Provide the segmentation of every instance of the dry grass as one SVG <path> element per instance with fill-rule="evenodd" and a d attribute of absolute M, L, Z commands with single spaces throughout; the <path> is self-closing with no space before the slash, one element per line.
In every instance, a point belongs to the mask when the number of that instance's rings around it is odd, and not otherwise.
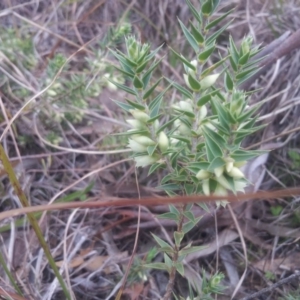
<path fill-rule="evenodd" d="M 22 186 L 32 205 L 45 204 L 57 201 L 84 200 L 94 197 L 129 197 L 146 196 L 159 196 L 154 188 L 162 174 L 148 178 L 146 171 L 138 170 L 138 188 L 136 181 L 135 169 L 131 161 L 122 161 L 129 156 L 124 150 L 126 139 L 112 137 L 113 133 L 122 132 L 125 125 L 124 116 L 108 98 L 119 99 L 125 96 L 121 93 L 111 91 L 104 85 L 103 74 L 112 70 L 87 69 L 86 59 L 95 60 L 97 51 L 102 51 L 104 61 L 112 60 L 99 43 L 105 36 L 110 27 L 118 26 L 121 21 L 130 20 L 134 34 L 156 46 L 165 43 L 180 52 L 186 53 L 184 38 L 180 32 L 176 16 L 187 23 L 190 16 L 183 0 L 169 1 L 128 1 L 122 0 L 100 1 L 30 1 L 9 0 L 0 2 L 0 39 L 5 40 L 3 33 L 12 27 L 14 36 L 21 39 L 27 36 L 32 43 L 32 53 L 19 52 L 16 59 L 0 46 L 1 130 L 4 134 L 1 141 L 15 168 Z M 158 299 L 165 289 L 168 279 L 165 273 L 144 271 L 139 265 L 155 245 L 149 232 L 153 232 L 168 240 L 173 227 L 171 222 L 157 220 L 156 215 L 167 210 L 165 204 L 150 209 L 143 207 L 141 213 L 141 223 L 137 225 L 138 211 L 134 208 L 111 208 L 91 210 L 58 211 L 42 215 L 39 222 L 52 253 L 75 299 L 105 299 L 114 298 L 121 284 L 133 248 L 137 226 L 141 229 L 134 267 L 130 273 L 124 299 Z M 279 199 L 255 201 L 237 204 L 232 207 L 246 244 L 241 243 L 231 215 L 227 210 L 212 211 L 209 215 L 199 208 L 195 212 L 203 217 L 198 226 L 188 234 L 185 242 L 193 241 L 197 245 L 208 245 L 207 249 L 187 259 L 186 280 L 178 280 L 175 291 L 186 296 L 188 281 L 198 283 L 202 267 L 210 274 L 219 269 L 227 276 L 223 283 L 228 287 L 221 299 L 228 299 L 242 276 L 246 260 L 243 250 L 246 246 L 249 264 L 245 278 L 236 297 L 240 299 L 275 282 L 299 269 L 298 248 L 299 233 L 295 230 L 300 224 L 299 198 Z M 291 129 L 299 127 L 299 92 L 300 81 L 299 50 L 294 52 L 278 61 L 254 83 L 253 88 L 262 88 L 253 99 L 254 102 L 266 100 L 260 111 L 261 120 L 267 127 L 247 141 L 247 147 L 259 141 L 264 149 L 274 149 L 269 156 L 253 162 L 250 176 L 255 183 L 253 190 L 298 186 L 300 160 L 298 130 L 290 133 Z M 10 268 L 27 299 L 65 299 L 32 231 L 26 222 L 15 223 L 12 218 L 0 224 L 9 226 L 9 230 L 1 229 L 2 250 Z M 226 0 L 222 5 L 236 6 L 235 19 L 229 30 L 237 42 L 250 32 L 253 36 L 256 44 L 266 45 L 288 30 L 292 31 L 299 28 L 299 7 L 296 0 L 249 1 Z M 104 86 L 96 96 L 86 95 L 84 104 L 77 106 L 67 100 L 74 94 L 66 88 L 62 96 L 50 98 L 46 93 L 38 94 L 51 82 L 47 81 L 49 63 L 58 52 L 70 59 L 69 69 L 63 71 L 55 81 L 69 79 L 74 75 L 85 74 L 86 86 L 95 83 Z M 19 201 L 2 171 L 0 186 L 0 212 L 19 207 Z M 167 63 L 162 65 L 160 72 L 181 81 L 182 67 L 170 56 Z M 266 293 L 261 299 L 279 299 L 298 287 L 292 282 Z M 13 293 L 9 281 L 1 273 L 0 290 Z M 77 111 L 82 118 L 76 123 L 65 114 L 76 115 Z M 17 113 L 19 118 L 4 132 L 8 123 Z M 226 49 L 226 35 L 221 40 L 220 52 Z M 280 136 L 270 142 L 263 142 L 275 135 Z M 168 53 L 165 46 L 159 55 Z M 20 110 L 29 99 L 29 104 Z M 291 155 L 290 150 L 299 155 Z M 115 46 L 122 48 L 122 43 Z"/>

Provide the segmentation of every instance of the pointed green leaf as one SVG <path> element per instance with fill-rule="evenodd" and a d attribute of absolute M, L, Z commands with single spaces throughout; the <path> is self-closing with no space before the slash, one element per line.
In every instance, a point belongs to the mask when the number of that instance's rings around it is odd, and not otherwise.
<path fill-rule="evenodd" d="M 238 150 L 236 151 L 230 155 L 236 162 L 245 161 L 249 160 L 258 156 L 267 152 L 264 151 L 260 151 L 256 150 L 257 151 L 251 150 L 253 151 L 245 150 Z"/>
<path fill-rule="evenodd" d="M 108 78 L 106 79 L 115 85 L 120 89 L 130 94 L 137 96 L 136 90 L 135 92 L 133 89 L 132 89 L 124 85 L 114 81 Z"/>
<path fill-rule="evenodd" d="M 170 270 L 165 263 L 162 263 L 159 262 L 155 263 L 143 264 L 143 267 L 147 268 L 154 269 L 162 270 L 170 272 Z"/>
<path fill-rule="evenodd" d="M 233 81 L 229 73 L 226 71 L 224 80 L 225 82 L 225 86 L 226 90 L 232 92 L 234 85 Z"/>
<path fill-rule="evenodd" d="M 191 98 L 193 97 L 191 92 L 186 89 L 178 84 L 169 80 L 170 79 L 167 79 L 172 85 L 173 86 L 185 96 L 189 99 L 193 99 Z"/>
<path fill-rule="evenodd" d="M 182 232 L 174 231 L 174 236 L 175 244 L 178 248 L 179 247 L 184 236 L 184 233 Z"/>
<path fill-rule="evenodd" d="M 162 79 L 162 77 L 160 78 L 155 82 L 153 86 L 146 91 L 143 96 L 143 100 L 145 100 L 153 93 L 155 89 Z"/>
<path fill-rule="evenodd" d="M 130 100 L 130 99 L 125 98 L 125 99 L 132 107 L 137 109 L 143 111 L 146 109 L 145 106 Z"/>
<path fill-rule="evenodd" d="M 143 89 L 144 85 L 142 81 L 137 77 L 139 76 L 135 76 L 133 80 L 133 85 L 136 89 L 141 90 Z"/>
<path fill-rule="evenodd" d="M 178 273 L 182 276 L 184 276 L 184 268 L 183 263 L 179 262 L 177 262 L 176 264 L 175 262 L 175 267 Z"/>
<path fill-rule="evenodd" d="M 183 249 L 179 251 L 179 256 L 181 256 L 189 254 L 200 251 L 208 247 L 206 246 L 192 246 L 194 247 L 190 247 L 186 249 L 187 248 L 183 248 Z"/>
<path fill-rule="evenodd" d="M 168 219 L 172 220 L 176 222 L 179 222 L 179 216 L 173 213 L 169 212 L 165 213 L 164 213 L 157 216 L 157 218 L 162 219 Z"/>
<path fill-rule="evenodd" d="M 186 0 L 186 2 L 189 8 L 193 15 L 199 23 L 200 25 L 202 22 L 202 18 L 201 14 L 198 13 L 196 8 L 194 7 L 190 1 L 191 0 Z"/>
<path fill-rule="evenodd" d="M 215 43 L 216 39 L 225 31 L 232 22 L 232 20 L 230 21 L 217 31 L 209 37 L 206 40 L 206 45 L 208 45 L 212 43 Z"/>
<path fill-rule="evenodd" d="M 193 36 L 185 26 L 180 20 L 181 19 L 178 19 L 180 26 L 187 40 L 194 50 L 196 52 L 198 51 L 199 47 L 197 43 L 197 42 Z"/>
<path fill-rule="evenodd" d="M 152 164 L 148 172 L 148 176 L 149 176 L 153 173 L 159 168 L 163 166 L 162 165 L 161 163 L 156 163 Z"/>
<path fill-rule="evenodd" d="M 209 93 L 202 96 L 197 102 L 197 106 L 199 106 L 199 107 L 204 105 L 209 101 L 211 100 L 212 96 L 214 96 L 216 94 L 218 90 L 214 90 L 216 91 L 213 91 Z"/>
<path fill-rule="evenodd" d="M 146 88 L 148 84 L 151 77 L 152 73 L 157 66 L 158 66 L 162 59 L 162 58 L 156 62 L 153 62 L 153 63 L 150 67 L 145 73 L 142 78 L 142 82 L 143 82 L 145 88 Z"/>
<path fill-rule="evenodd" d="M 196 71 L 196 67 L 187 60 L 184 56 L 179 54 L 174 50 L 171 48 L 169 48 L 180 61 L 190 69 L 194 71 Z"/>
<path fill-rule="evenodd" d="M 156 235 L 152 233 L 151 234 L 157 243 L 161 248 L 170 249 L 168 250 L 173 251 L 173 248 L 166 242 L 160 238 Z"/>
<path fill-rule="evenodd" d="M 201 87 L 200 82 L 194 78 L 191 74 L 188 74 L 188 81 L 192 90 L 196 92 L 200 91 Z"/>
<path fill-rule="evenodd" d="M 205 51 L 200 52 L 200 54 L 198 56 L 198 61 L 202 63 L 203 63 L 208 59 L 215 49 L 215 45 L 214 43 L 210 45 L 208 46 L 210 47 L 207 47 L 203 50 Z"/>
<path fill-rule="evenodd" d="M 215 26 L 224 19 L 235 10 L 234 8 L 230 10 L 226 13 L 220 17 L 210 22 L 205 26 L 205 30 L 208 30 Z"/>
<path fill-rule="evenodd" d="M 111 100 L 124 110 L 128 112 L 133 109 L 134 109 L 134 107 L 125 103 L 114 100 Z"/>
<path fill-rule="evenodd" d="M 192 22 L 190 22 L 191 28 L 191 32 L 196 41 L 197 41 L 198 45 L 202 45 L 203 44 L 205 39 L 204 38 L 202 34 L 201 35 L 201 31 L 196 28 Z"/>

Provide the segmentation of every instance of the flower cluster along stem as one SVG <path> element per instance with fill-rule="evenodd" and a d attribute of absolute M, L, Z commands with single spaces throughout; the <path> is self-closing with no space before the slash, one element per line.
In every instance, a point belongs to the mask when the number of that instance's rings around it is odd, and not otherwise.
<path fill-rule="evenodd" d="M 128 145 L 132 151 L 132 155 L 137 167 L 149 167 L 149 175 L 160 169 L 165 169 L 165 176 L 161 179 L 159 188 L 170 196 L 183 195 L 216 195 L 223 199 L 230 193 L 243 192 L 248 183 L 239 167 L 261 152 L 245 150 L 241 146 L 243 139 L 258 129 L 255 125 L 257 118 L 254 114 L 259 106 L 250 108 L 247 104 L 249 94 L 239 89 L 240 84 L 257 71 L 256 66 L 251 59 L 258 52 L 258 48 L 252 48 L 252 37 L 245 37 L 238 49 L 230 36 L 228 44 L 228 53 L 212 64 L 208 63 L 217 48 L 217 38 L 226 31 L 231 21 L 212 31 L 219 24 L 233 11 L 220 13 L 218 17 L 213 17 L 220 1 L 210 0 L 199 0 L 200 9 L 193 6 L 190 0 L 185 0 L 194 18 L 188 27 L 179 19 L 179 24 L 193 54 L 192 60 L 171 49 L 178 62 L 183 64 L 184 69 L 183 80 L 186 85 L 181 85 L 167 78 L 169 85 L 164 89 L 155 89 L 164 79 L 155 80 L 153 72 L 160 62 L 154 58 L 160 47 L 150 52 L 150 45 L 142 43 L 133 36 L 126 37 L 126 54 L 119 51 L 111 51 L 120 63 L 119 71 L 132 82 L 131 87 L 115 82 L 111 82 L 130 95 L 131 99 L 126 99 L 126 103 L 115 102 L 123 109 L 133 116 L 126 121 L 133 127 L 125 134 L 129 137 Z M 177 273 L 184 277 L 184 267 L 182 262 L 188 254 L 199 250 L 199 246 L 195 246 L 190 243 L 181 249 L 181 242 L 185 235 L 197 225 L 201 218 L 195 216 L 191 205 L 177 207 L 170 205 L 170 212 L 161 215 L 160 218 L 174 221 L 178 227 L 174 234 L 175 245 L 171 245 L 154 234 L 152 234 L 164 255 L 164 262 L 148 263 L 145 267 L 168 271 L 169 279 L 164 299 L 170 299 Z M 208 296 L 221 291 L 219 284 L 220 277 L 218 272 L 211 277 L 214 284 L 205 284 L 198 292 L 199 296 Z M 163 101 L 171 87 L 181 93 L 170 109 L 164 107 L 169 101 Z M 226 206 L 226 201 L 218 201 L 217 206 Z M 223 76 L 224 86 L 220 88 L 220 80 Z M 161 117 L 167 111 L 167 116 Z"/>

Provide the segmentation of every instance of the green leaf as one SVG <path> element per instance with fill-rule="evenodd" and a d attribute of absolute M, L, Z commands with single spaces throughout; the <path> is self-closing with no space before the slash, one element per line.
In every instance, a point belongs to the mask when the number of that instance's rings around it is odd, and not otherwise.
<path fill-rule="evenodd" d="M 125 98 L 125 99 L 132 107 L 142 111 L 143 111 L 147 108 L 145 106 L 138 103 L 134 102 L 129 99 Z"/>
<path fill-rule="evenodd" d="M 179 54 L 174 50 L 171 47 L 170 49 L 179 60 L 186 66 L 190 69 L 194 71 L 196 71 L 196 67 L 192 64 L 183 56 Z"/>
<path fill-rule="evenodd" d="M 164 257 L 165 263 L 169 269 L 171 269 L 173 264 L 173 263 L 169 256 L 165 253 L 164 252 Z"/>
<path fill-rule="evenodd" d="M 194 193 L 194 185 L 189 183 L 185 183 L 184 186 L 185 191 L 187 195 L 193 195 Z M 185 177 L 185 181 L 188 179 L 186 178 L 188 177 L 184 176 Z"/>
<path fill-rule="evenodd" d="M 145 61 L 141 64 L 136 67 L 135 72 L 136 74 L 140 74 L 146 67 L 148 63 L 150 60 L 147 60 Z"/>
<path fill-rule="evenodd" d="M 208 247 L 206 246 L 192 246 L 194 247 L 184 248 L 183 249 L 179 251 L 179 256 L 185 256 L 185 255 L 200 251 Z"/>
<path fill-rule="evenodd" d="M 157 216 L 157 218 L 162 219 L 168 219 L 172 220 L 176 222 L 179 222 L 179 216 L 173 213 L 169 212 L 165 213 L 164 213 Z"/>
<path fill-rule="evenodd" d="M 137 66 L 137 62 L 136 64 L 135 62 L 131 60 L 127 57 L 121 52 L 119 51 L 117 52 L 110 49 L 109 49 L 110 51 L 120 62 L 121 63 L 127 68 L 131 70 L 132 67 L 136 67 Z"/>
<path fill-rule="evenodd" d="M 159 115 L 159 111 L 162 99 L 164 95 L 170 87 L 171 86 L 170 84 L 167 88 L 158 95 L 157 96 L 149 105 L 150 114 L 150 118 L 153 118 Z"/>
<path fill-rule="evenodd" d="M 228 11 L 228 12 L 224 14 L 220 17 L 210 22 L 205 26 L 205 30 L 208 30 L 215 26 L 224 19 L 235 10 L 234 8 Z"/>
<path fill-rule="evenodd" d="M 174 231 L 174 236 L 175 244 L 178 248 L 179 247 L 184 236 L 184 233 L 182 232 Z"/>
<path fill-rule="evenodd" d="M 136 91 L 124 85 L 112 80 L 109 78 L 106 79 L 115 85 L 120 89 L 126 92 L 135 96 L 137 96 L 137 95 Z"/>
<path fill-rule="evenodd" d="M 170 272 L 170 270 L 165 263 L 162 263 L 159 262 L 155 263 L 143 264 L 143 267 L 147 268 L 154 269 L 162 270 Z"/>
<path fill-rule="evenodd" d="M 172 82 L 168 79 L 167 79 L 172 85 L 173 86 L 185 96 L 189 99 L 192 99 L 193 98 L 192 93 L 180 85 L 174 82 Z"/>
<path fill-rule="evenodd" d="M 111 100 L 124 110 L 128 112 L 133 109 L 134 109 L 134 107 L 125 103 L 120 102 L 115 100 Z"/>
<path fill-rule="evenodd" d="M 237 119 L 237 121 L 241 123 L 248 119 L 251 116 L 263 105 L 260 103 L 259 103 L 255 105 L 251 108 L 246 110 L 244 114 L 240 115 Z"/>
<path fill-rule="evenodd" d="M 200 82 L 194 78 L 191 74 L 188 74 L 188 81 L 192 90 L 196 92 L 200 91 L 201 87 Z"/>
<path fill-rule="evenodd" d="M 172 183 L 167 183 L 169 184 L 164 184 L 157 187 L 157 189 L 161 189 L 165 191 L 175 191 L 180 190 L 180 186 L 176 184 Z"/>
<path fill-rule="evenodd" d="M 169 126 L 177 119 L 178 119 L 178 116 L 177 116 L 173 118 L 172 119 L 165 123 L 160 127 L 158 128 L 156 132 L 157 134 L 162 131 Z"/>
<path fill-rule="evenodd" d="M 214 158 L 218 157 L 222 157 L 223 155 L 222 151 L 218 144 L 214 141 L 206 131 L 207 127 L 205 125 L 205 129 L 203 129 L 203 133 L 205 137 L 205 141 L 207 154 L 208 159 L 210 162 L 214 160 Z"/>
<path fill-rule="evenodd" d="M 143 100 L 145 100 L 153 93 L 155 89 L 162 79 L 162 77 L 160 78 L 155 82 L 153 86 L 146 91 L 143 96 Z"/>
<path fill-rule="evenodd" d="M 181 19 L 178 19 L 180 26 L 187 40 L 197 54 L 198 48 L 199 50 L 199 47 L 197 43 L 197 42 L 193 36 L 188 30 L 185 26 L 180 20 Z"/>
<path fill-rule="evenodd" d="M 158 66 L 162 59 L 162 58 L 156 62 L 153 62 L 153 63 L 150 67 L 145 73 L 142 78 L 142 82 L 143 82 L 145 88 L 146 88 L 148 84 L 151 77 L 152 73 L 157 66 Z"/>
<path fill-rule="evenodd" d="M 180 212 L 179 211 L 174 205 L 170 204 L 169 207 L 170 212 L 174 213 L 175 214 L 179 217 L 180 216 Z"/>
<path fill-rule="evenodd" d="M 190 139 L 187 137 L 182 136 L 178 135 L 171 135 L 171 137 L 183 142 L 189 144 L 191 143 Z"/>
<path fill-rule="evenodd" d="M 254 70 L 243 77 L 237 81 L 236 85 L 237 83 L 237 87 L 238 86 L 250 78 L 258 72 L 261 68 L 258 68 Z"/>
<path fill-rule="evenodd" d="M 212 13 L 213 9 L 212 3 L 211 0 L 208 0 L 204 2 L 201 8 L 201 11 L 203 15 L 208 16 Z"/>
<path fill-rule="evenodd" d="M 210 74 L 210 73 L 225 62 L 228 58 L 228 57 L 229 56 L 225 57 L 216 63 L 212 65 L 206 69 L 201 73 L 201 77 L 203 78 Z"/>
<path fill-rule="evenodd" d="M 132 81 L 134 87 L 138 90 L 142 90 L 144 86 L 143 82 L 136 76 L 134 76 L 133 81 L 133 83 Z"/>
<path fill-rule="evenodd" d="M 219 90 L 214 90 L 216 91 L 213 91 L 209 93 L 202 96 L 197 102 L 197 106 L 199 106 L 199 107 L 204 105 L 213 98 L 211 97 L 214 96 L 217 92 Z"/>
<path fill-rule="evenodd" d="M 230 21 L 217 31 L 209 37 L 206 40 L 206 45 L 208 45 L 215 42 L 215 41 L 218 37 L 220 35 L 225 31 L 232 22 L 234 20 L 232 20 Z"/>
<path fill-rule="evenodd" d="M 194 26 L 192 22 L 190 22 L 191 28 L 191 32 L 196 41 L 197 41 L 198 45 L 202 45 L 203 44 L 205 39 L 204 39 L 203 35 L 202 35 L 200 30 L 199 30 Z"/>
<path fill-rule="evenodd" d="M 198 61 L 202 63 L 203 63 L 208 59 L 215 49 L 215 44 L 213 43 L 214 44 L 210 44 L 208 48 L 207 46 L 204 50 L 205 51 L 200 52 L 200 54 L 198 56 Z"/>
<path fill-rule="evenodd" d="M 226 142 L 224 138 L 216 132 L 210 129 L 209 127 L 205 126 L 205 130 L 207 134 L 209 134 L 211 138 L 215 141 L 215 143 L 221 146 L 221 147 L 225 147 Z"/>
<path fill-rule="evenodd" d="M 150 155 L 148 156 L 152 156 L 154 153 L 157 147 L 157 143 L 156 145 L 150 146 L 147 147 L 147 153 Z"/>
<path fill-rule="evenodd" d="M 175 267 L 178 273 L 182 276 L 184 276 L 184 268 L 183 263 L 179 262 L 177 262 L 176 264 L 175 262 Z"/>
<path fill-rule="evenodd" d="M 249 69 L 244 70 L 240 72 L 236 75 L 236 79 L 243 79 L 246 75 L 250 74 L 254 73 L 253 74 L 257 72 L 258 69 L 257 66 L 255 66 Z"/>
<path fill-rule="evenodd" d="M 166 242 L 154 234 L 152 232 L 151 234 L 157 243 L 161 248 L 170 249 L 168 250 L 173 251 L 173 247 L 171 246 Z"/>
<path fill-rule="evenodd" d="M 220 103 L 216 97 L 213 97 L 211 101 L 211 102 L 214 106 L 216 109 L 218 114 L 218 118 L 222 126 L 229 132 L 230 130 L 229 121 L 228 123 L 229 117 L 228 111 L 225 110 L 225 109 Z"/>
<path fill-rule="evenodd" d="M 152 164 L 148 172 L 148 176 L 152 174 L 154 172 L 163 165 L 160 163 L 155 163 L 153 164 Z"/>
<path fill-rule="evenodd" d="M 225 162 L 223 159 L 224 158 L 218 157 L 216 157 L 211 163 L 208 169 L 208 171 L 212 172 L 217 168 L 225 166 L 226 163 Z"/>
<path fill-rule="evenodd" d="M 161 45 L 157 48 L 154 50 L 149 53 L 151 54 L 149 54 L 145 57 L 145 61 L 146 59 L 147 61 L 153 58 L 164 45 L 163 43 L 162 45 Z M 140 61 L 137 62 L 140 63 Z"/>
<path fill-rule="evenodd" d="M 194 7 L 190 1 L 191 0 L 186 0 L 186 2 L 191 12 L 195 18 L 199 23 L 200 25 L 202 22 L 202 18 L 201 14 L 198 13 L 196 8 Z"/>
<path fill-rule="evenodd" d="M 187 233 L 195 227 L 195 226 L 194 222 L 190 221 L 188 222 L 186 222 L 183 226 L 182 230 L 184 233 L 185 234 Z"/>
<path fill-rule="evenodd" d="M 194 214 L 190 211 L 184 211 L 183 214 L 188 220 L 193 222 L 195 225 L 195 219 Z"/>
<path fill-rule="evenodd" d="M 224 81 L 225 81 L 224 83 L 226 90 L 232 92 L 234 85 L 233 81 L 229 73 L 226 70 Z"/>
<path fill-rule="evenodd" d="M 128 76 L 130 78 L 134 78 L 135 73 L 134 75 L 134 73 L 129 71 L 130 70 L 125 70 L 123 66 L 123 69 L 120 68 L 116 66 L 114 66 L 114 68 L 126 76 Z"/>
<path fill-rule="evenodd" d="M 247 53 L 241 57 L 240 58 L 238 62 L 239 65 L 245 65 L 248 61 L 250 56 L 250 52 Z"/>
<path fill-rule="evenodd" d="M 236 151 L 230 155 L 236 162 L 245 161 L 249 160 L 258 156 L 262 154 L 266 153 L 266 151 L 261 151 L 255 150 L 257 151 L 251 150 L 253 151 L 245 150 L 238 150 Z"/>
<path fill-rule="evenodd" d="M 231 57 L 233 60 L 236 66 L 238 64 L 239 58 L 239 53 L 235 44 L 231 35 L 229 38 L 229 44 L 230 46 L 229 51 L 231 55 Z"/>

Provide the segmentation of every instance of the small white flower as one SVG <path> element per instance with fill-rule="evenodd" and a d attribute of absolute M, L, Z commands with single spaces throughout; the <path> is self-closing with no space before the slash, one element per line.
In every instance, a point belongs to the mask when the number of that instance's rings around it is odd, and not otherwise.
<path fill-rule="evenodd" d="M 146 155 L 142 156 L 138 156 L 134 158 L 134 159 L 136 163 L 136 167 L 144 167 L 152 164 L 158 161 L 159 158 L 157 156 L 153 156 Z"/>
<path fill-rule="evenodd" d="M 207 179 L 203 181 L 203 183 L 202 188 L 205 195 L 207 196 L 211 195 L 210 194 L 209 179 Z"/>
<path fill-rule="evenodd" d="M 223 174 L 224 170 L 224 166 L 220 167 L 214 169 L 214 174 L 215 172 L 216 177 L 219 177 Z"/>
<path fill-rule="evenodd" d="M 131 148 L 132 151 L 137 152 L 145 152 L 147 151 L 147 147 L 131 139 L 129 139 L 128 143 L 128 147 Z"/>
<path fill-rule="evenodd" d="M 161 151 L 164 152 L 169 148 L 169 140 L 166 134 L 162 131 L 159 133 L 158 140 L 158 145 Z"/>
<path fill-rule="evenodd" d="M 236 167 L 233 167 L 228 174 L 230 176 L 237 179 L 244 178 L 244 175 L 242 171 Z"/>
<path fill-rule="evenodd" d="M 208 75 L 208 76 L 204 78 L 200 81 L 201 89 L 206 89 L 210 87 L 215 84 L 216 81 L 220 75 L 221 74 L 215 74 L 211 75 Z"/>
<path fill-rule="evenodd" d="M 225 175 L 221 175 L 221 176 L 215 178 L 217 182 L 221 184 L 225 189 L 227 189 L 231 190 L 231 187 L 227 180 L 224 176 Z"/>
<path fill-rule="evenodd" d="M 234 163 L 232 161 L 228 161 L 227 163 L 226 161 L 226 170 L 228 173 L 232 170 Z"/>
<path fill-rule="evenodd" d="M 211 173 L 205 170 L 201 170 L 196 174 L 196 178 L 200 180 L 208 179 L 210 177 Z"/>
<path fill-rule="evenodd" d="M 155 142 L 153 140 L 146 136 L 137 135 L 133 135 L 131 138 L 137 142 L 145 146 L 150 146 L 155 145 Z"/>
<path fill-rule="evenodd" d="M 146 123 L 150 118 L 149 115 L 142 111 L 138 110 L 130 110 L 130 112 L 136 120 Z"/>
<path fill-rule="evenodd" d="M 131 125 L 134 129 L 141 129 L 145 128 L 145 124 L 139 121 L 140 120 L 133 119 L 129 119 L 125 121 L 127 122 L 127 123 Z"/>
<path fill-rule="evenodd" d="M 207 109 L 205 105 L 201 106 L 201 107 L 199 111 L 199 118 L 200 120 L 204 119 L 207 115 Z"/>
<path fill-rule="evenodd" d="M 239 192 L 243 192 L 243 193 L 245 192 L 244 189 L 247 185 L 248 184 L 244 181 L 234 180 L 234 186 L 236 191 Z"/>

